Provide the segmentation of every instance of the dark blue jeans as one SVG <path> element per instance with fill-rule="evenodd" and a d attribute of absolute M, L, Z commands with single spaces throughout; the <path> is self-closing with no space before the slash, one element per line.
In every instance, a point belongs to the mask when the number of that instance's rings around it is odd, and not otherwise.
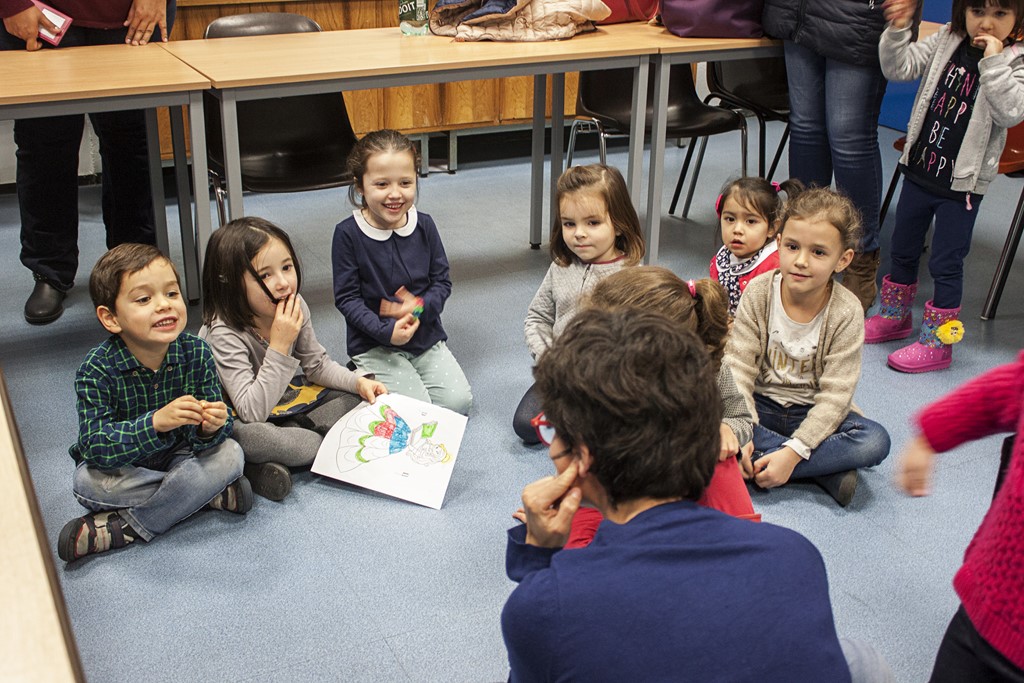
<path fill-rule="evenodd" d="M 789 174 L 805 183 L 826 187 L 831 184 L 834 174 L 836 187 L 851 199 L 863 217 L 863 236 L 858 251 L 869 252 L 878 249 L 878 219 L 882 182 L 881 161 L 877 136 L 878 118 L 887 83 L 879 67 L 858 66 L 825 57 L 805 47 L 786 40 L 784 44 L 791 110 L 790 115 Z"/>
<path fill-rule="evenodd" d="M 793 471 L 792 479 L 816 477 L 879 464 L 888 456 L 891 444 L 889 435 L 883 426 L 851 411 L 834 434 L 828 437 L 812 450 L 811 459 L 801 461 Z M 755 393 L 754 398 L 759 423 L 754 425 L 754 457 L 779 450 L 798 428 L 813 406 L 801 405 L 783 406 L 770 399 Z"/>
<path fill-rule="evenodd" d="M 892 238 L 890 280 L 900 284 L 910 284 L 918 281 L 918 269 L 927 233 L 934 217 L 935 226 L 928 266 L 930 274 L 934 282 L 933 305 L 938 308 L 951 309 L 960 307 L 963 289 L 963 263 L 970 250 L 973 230 L 983 196 L 971 195 L 972 209 L 967 209 L 966 198 L 952 199 L 934 195 L 907 178 L 903 184 L 896 214 L 896 225 Z"/>
<path fill-rule="evenodd" d="M 78 174 L 79 152 L 84 126 L 84 115 L 69 115 L 19 120 L 14 124 L 14 138 L 17 149 L 16 185 L 21 219 L 21 262 L 30 270 L 52 281 L 64 291 L 73 285 L 78 265 Z M 135 110 L 89 114 L 92 125 L 99 139 L 102 164 L 102 210 L 108 248 L 127 242 L 155 244 L 154 208 L 151 200 L 144 113 Z M 89 45 L 124 44 L 127 29 L 90 29 L 71 24 L 58 49 Z M 24 50 L 25 43 L 7 33 L 0 23 L 0 50 Z M 168 2 L 168 32 L 174 17 L 175 1 Z M 124 60 L 132 59 L 131 47 L 125 46 Z M 152 39 L 159 40 L 159 28 Z M 43 49 L 54 49 L 45 43 Z"/>

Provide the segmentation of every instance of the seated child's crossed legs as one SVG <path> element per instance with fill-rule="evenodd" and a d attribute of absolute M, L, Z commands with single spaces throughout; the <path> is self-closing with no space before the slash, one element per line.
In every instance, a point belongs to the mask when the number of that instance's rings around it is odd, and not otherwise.
<path fill-rule="evenodd" d="M 793 471 L 792 479 L 818 477 L 878 465 L 888 456 L 891 444 L 887 431 L 880 424 L 851 411 L 833 434 L 820 443 L 813 451 L 811 459 L 801 461 Z M 812 407 L 808 405 L 783 406 L 772 400 L 759 394 L 754 394 L 758 423 L 754 425 L 754 457 L 780 449 L 799 427 Z"/>
<path fill-rule="evenodd" d="M 360 370 L 374 373 L 376 380 L 385 384 L 391 392 L 405 395 L 467 415 L 472 405 L 472 394 L 470 385 L 461 368 L 443 340 L 418 356 L 396 349 L 378 347 L 352 357 L 353 361 Z"/>
<path fill-rule="evenodd" d="M 243 451 L 233 439 L 225 439 L 221 444 L 195 453 L 188 444 L 180 444 L 135 466 L 129 466 L 113 469 L 101 469 L 84 462 L 79 464 L 74 476 L 73 491 L 82 506 L 94 511 L 119 509 L 121 515 L 147 542 L 205 506 L 243 474 Z"/>

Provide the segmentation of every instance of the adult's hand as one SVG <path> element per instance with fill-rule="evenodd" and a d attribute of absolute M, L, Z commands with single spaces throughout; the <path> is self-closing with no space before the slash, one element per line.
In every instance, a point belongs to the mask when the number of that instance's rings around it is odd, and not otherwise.
<path fill-rule="evenodd" d="M 3 19 L 4 26 L 7 33 L 26 42 L 26 51 L 35 51 L 41 48 L 42 44 L 38 36 L 38 32 L 40 28 L 47 30 L 55 34 L 59 32 L 58 27 L 48 20 L 37 7 L 34 5 L 18 13 Z"/>
<path fill-rule="evenodd" d="M 526 543 L 540 547 L 559 548 L 564 546 L 569 536 L 572 519 L 580 505 L 582 493 L 580 489 L 574 485 L 578 474 L 578 465 L 575 461 L 559 475 L 545 477 L 526 486 L 522 494 L 523 507 L 527 528 Z"/>
<path fill-rule="evenodd" d="M 130 9 L 126 20 L 123 25 L 129 28 L 125 40 L 126 44 L 135 45 L 144 45 L 149 42 L 155 29 L 159 27 L 162 41 L 167 43 L 168 35 L 166 23 L 166 0 L 134 0 Z"/>

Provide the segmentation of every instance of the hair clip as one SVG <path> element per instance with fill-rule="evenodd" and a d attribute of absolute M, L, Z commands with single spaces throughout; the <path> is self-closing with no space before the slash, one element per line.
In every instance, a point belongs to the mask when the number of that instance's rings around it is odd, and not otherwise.
<path fill-rule="evenodd" d="M 697 299 L 697 293 L 694 280 L 691 279 L 686 281 L 687 286 L 692 298 Z"/>
<path fill-rule="evenodd" d="M 720 217 L 722 212 L 723 194 L 719 194 L 717 199 L 715 203 L 715 209 L 718 216 Z"/>
<path fill-rule="evenodd" d="M 778 194 L 781 190 L 781 186 L 778 182 L 774 181 L 771 181 L 771 185 Z"/>

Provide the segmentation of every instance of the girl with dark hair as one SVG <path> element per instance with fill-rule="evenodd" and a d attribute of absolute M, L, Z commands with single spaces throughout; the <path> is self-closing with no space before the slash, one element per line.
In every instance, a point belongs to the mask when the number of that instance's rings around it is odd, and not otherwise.
<path fill-rule="evenodd" d="M 805 188 L 799 180 L 788 180 L 780 184 L 756 177 L 742 177 L 728 182 L 716 201 L 716 211 L 719 217 L 723 245 L 710 263 L 710 277 L 718 281 L 728 294 L 728 314 L 734 317 L 743 289 L 757 275 L 775 270 L 779 262 L 777 244 L 775 240 L 784 203 L 779 192 L 785 192 L 788 199 L 792 199 Z"/>
<path fill-rule="evenodd" d="M 554 202 L 558 208 L 550 239 L 552 264 L 529 306 L 524 326 L 526 341 L 536 362 L 578 311 L 581 299 L 601 280 L 627 266 L 636 266 L 644 256 L 645 248 L 641 226 L 621 173 L 614 167 L 595 164 L 568 168 L 559 178 Z M 539 443 L 529 421 L 541 410 L 535 391 L 532 386 L 520 402 L 513 419 L 514 432 L 527 444 Z"/>
<path fill-rule="evenodd" d="M 1024 121 L 1024 59 L 1014 42 L 1024 20 L 1024 0 L 954 0 L 951 22 L 930 37 L 912 44 L 910 27 L 917 0 L 890 0 L 884 4 L 889 23 L 878 46 L 883 70 L 892 80 L 906 81 L 922 78 L 907 129 L 907 140 L 899 166 L 905 178 L 899 201 L 891 247 L 891 271 L 883 278 L 880 311 L 865 322 L 865 344 L 910 338 L 913 328 L 911 309 L 918 289 L 918 269 L 928 231 L 934 219 L 935 227 L 928 267 L 934 283 L 933 297 L 925 303 L 923 321 L 917 341 L 888 355 L 888 366 L 901 372 L 918 373 L 946 368 L 952 363 L 952 344 L 962 340 L 964 330 L 959 318 L 963 287 L 963 263 L 969 251 L 978 209 L 990 182 L 997 174 L 1007 128 Z"/>
<path fill-rule="evenodd" d="M 282 229 L 262 218 L 238 218 L 213 233 L 208 246 L 203 270 L 204 324 L 198 334 L 210 344 L 224 391 L 237 416 L 233 434 L 245 453 L 245 472 L 254 492 L 273 500 L 281 500 L 291 491 L 291 467 L 311 466 L 324 436 L 337 420 L 365 399 L 372 404 L 376 396 L 387 392 L 384 384 L 353 372 L 332 360 L 315 336 L 308 307 L 300 295 L 301 273 L 299 262 L 288 236 Z"/>
<path fill-rule="evenodd" d="M 356 209 L 335 227 L 332 249 L 335 304 L 346 320 L 348 353 L 357 367 L 383 380 L 392 391 L 468 415 L 472 404 L 471 386 L 447 344 L 448 337 L 440 317 L 452 289 L 449 265 L 437 226 L 429 215 L 418 211 L 414 204 L 417 192 L 417 149 L 409 138 L 396 131 L 385 129 L 369 133 L 357 143 L 348 157 L 348 168 L 354 179 L 349 195 Z"/>

